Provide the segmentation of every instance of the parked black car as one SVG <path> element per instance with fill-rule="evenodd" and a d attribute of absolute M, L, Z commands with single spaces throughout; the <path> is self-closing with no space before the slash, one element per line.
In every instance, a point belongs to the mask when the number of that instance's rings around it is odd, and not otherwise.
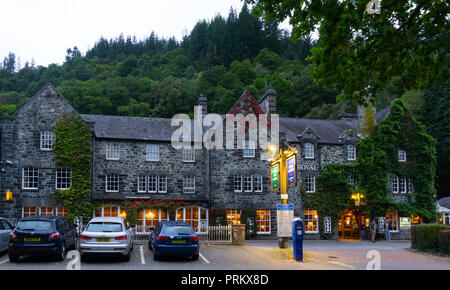
<path fill-rule="evenodd" d="M 9 248 L 9 260 L 16 263 L 22 255 L 53 255 L 57 260 L 61 261 L 65 259 L 66 250 L 77 248 L 78 240 L 78 236 L 76 230 L 76 226 L 69 224 L 67 218 L 55 216 L 33 216 L 20 219 L 10 235 Z"/>

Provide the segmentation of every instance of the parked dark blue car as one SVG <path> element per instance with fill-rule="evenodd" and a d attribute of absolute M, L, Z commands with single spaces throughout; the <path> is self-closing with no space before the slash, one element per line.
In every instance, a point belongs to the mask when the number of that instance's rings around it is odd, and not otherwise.
<path fill-rule="evenodd" d="M 75 226 L 69 224 L 68 220 L 64 217 L 50 216 L 33 216 L 20 219 L 10 235 L 9 248 L 9 260 L 16 263 L 21 255 L 51 255 L 58 260 L 64 260 L 66 251 L 70 249 L 76 250 L 78 237 Z"/>
<path fill-rule="evenodd" d="M 191 256 L 193 260 L 197 260 L 199 256 L 199 246 L 198 237 L 191 225 L 185 222 L 169 221 L 159 222 L 156 228 L 151 228 L 152 231 L 150 235 L 149 244 L 149 248 L 154 251 L 154 259 L 158 260 L 161 255 L 166 255 Z"/>

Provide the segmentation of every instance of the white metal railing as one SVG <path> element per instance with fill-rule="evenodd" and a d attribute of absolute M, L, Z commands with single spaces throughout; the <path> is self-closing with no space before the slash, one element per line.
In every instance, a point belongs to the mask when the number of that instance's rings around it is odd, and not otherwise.
<path fill-rule="evenodd" d="M 224 226 L 218 225 L 220 226 L 207 226 L 208 230 L 205 232 L 197 233 L 200 241 L 205 242 L 227 242 L 232 243 L 232 235 L 231 226 Z M 145 243 L 149 241 L 150 232 L 148 228 L 144 228 L 143 226 L 136 226 L 133 232 L 133 239 L 135 243 Z"/>

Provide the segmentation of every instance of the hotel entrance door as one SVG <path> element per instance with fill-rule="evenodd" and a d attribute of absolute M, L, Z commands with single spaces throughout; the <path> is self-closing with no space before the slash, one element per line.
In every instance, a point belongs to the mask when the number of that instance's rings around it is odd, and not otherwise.
<path fill-rule="evenodd" d="M 354 210 L 348 209 L 340 213 L 340 218 L 338 222 L 338 233 L 339 239 L 346 240 L 360 240 L 362 235 L 361 229 L 363 224 L 366 224 L 366 229 L 365 238 L 368 239 L 369 235 L 368 236 L 369 222 L 369 217 L 365 215 L 365 213 L 359 210 Z"/>

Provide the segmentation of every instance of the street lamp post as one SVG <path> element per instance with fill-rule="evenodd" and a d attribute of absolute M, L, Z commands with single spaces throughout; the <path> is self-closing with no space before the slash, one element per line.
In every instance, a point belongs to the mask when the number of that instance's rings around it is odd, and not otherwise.
<path fill-rule="evenodd" d="M 296 155 L 298 152 L 297 148 L 294 148 L 289 145 L 284 138 L 281 138 L 278 150 L 278 154 L 271 159 L 268 160 L 271 162 L 271 165 L 272 191 L 280 191 L 281 204 L 288 204 L 288 198 L 287 189 L 291 186 L 296 186 L 296 165 L 295 161 L 296 159 Z M 279 248 L 288 248 L 288 237 L 280 237 L 279 242 Z M 272 168 L 277 167 L 275 166 L 279 166 L 278 176 L 277 177 L 277 184 L 275 187 L 273 182 L 274 174 Z M 272 145 L 268 147 L 268 151 L 275 155 L 276 150 L 276 146 Z M 291 164 L 288 165 L 288 159 Z M 287 167 L 293 167 L 291 169 Z"/>

